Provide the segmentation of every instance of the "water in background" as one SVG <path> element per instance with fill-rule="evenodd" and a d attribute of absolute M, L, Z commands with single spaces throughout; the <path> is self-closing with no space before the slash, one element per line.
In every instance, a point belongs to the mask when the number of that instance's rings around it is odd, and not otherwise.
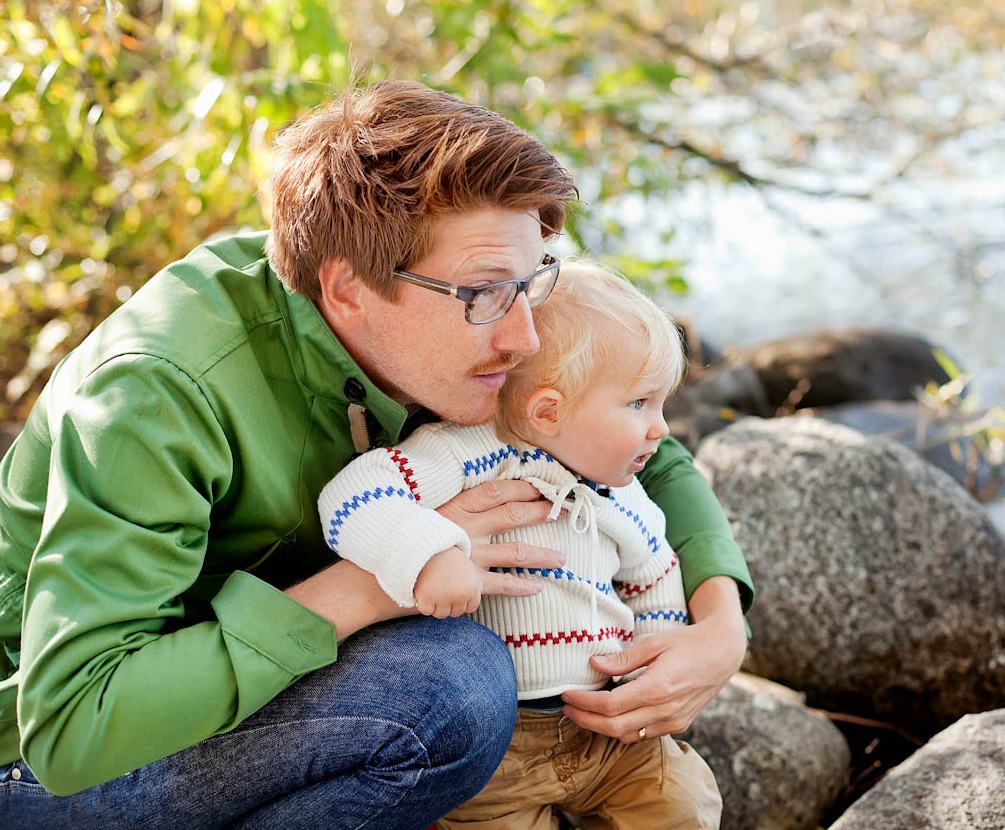
<path fill-rule="evenodd" d="M 660 298 L 676 316 L 691 319 L 704 339 L 717 347 L 763 342 L 796 333 L 834 327 L 875 326 L 924 336 L 944 348 L 973 379 L 970 389 L 985 406 L 1005 406 L 1005 136 L 1000 141 L 986 142 L 980 152 L 967 153 L 967 147 L 954 148 L 959 158 L 950 177 L 899 182 L 885 189 L 882 203 L 816 198 L 775 192 L 762 194 L 742 186 L 691 185 L 662 207 L 629 201 L 621 208 L 636 227 L 673 225 L 677 231 L 668 253 L 686 261 L 685 272 L 691 293 Z M 652 255 L 659 246 L 643 237 L 638 243 Z"/>

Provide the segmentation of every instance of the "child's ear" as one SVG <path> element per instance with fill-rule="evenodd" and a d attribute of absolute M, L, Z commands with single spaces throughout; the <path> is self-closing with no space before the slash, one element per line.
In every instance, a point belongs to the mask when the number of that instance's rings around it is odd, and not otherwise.
<path fill-rule="evenodd" d="M 529 425 L 534 429 L 547 436 L 553 436 L 558 433 L 566 404 L 566 399 L 560 391 L 552 388 L 542 388 L 532 393 L 526 404 L 526 415 Z"/>

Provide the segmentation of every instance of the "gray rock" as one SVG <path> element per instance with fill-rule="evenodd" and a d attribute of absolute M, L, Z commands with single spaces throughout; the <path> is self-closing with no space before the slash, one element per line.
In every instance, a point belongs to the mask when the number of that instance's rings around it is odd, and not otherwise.
<path fill-rule="evenodd" d="M 801 410 L 800 415 L 810 415 L 850 427 L 862 433 L 892 438 L 917 452 L 930 462 L 949 473 L 982 503 L 1005 495 L 1005 471 L 995 466 L 971 429 L 982 421 L 990 425 L 1002 422 L 992 412 L 966 411 L 951 407 L 939 410 L 916 401 L 872 401 Z"/>
<path fill-rule="evenodd" d="M 999 499 L 985 505 L 985 510 L 989 518 L 1000 533 L 1005 534 L 1005 499 Z"/>
<path fill-rule="evenodd" d="M 757 373 L 749 366 L 742 364 L 722 364 L 699 372 L 666 401 L 663 410 L 672 435 L 693 451 L 704 437 L 735 421 L 744 414 L 768 417 L 774 414 Z"/>
<path fill-rule="evenodd" d="M 715 773 L 723 798 L 722 830 L 814 830 L 843 788 L 850 760 L 849 748 L 841 732 L 826 719 L 808 708 L 796 692 L 762 678 L 739 673 L 707 707 L 684 736 L 706 760 Z"/>
<path fill-rule="evenodd" d="M 848 428 L 811 418 L 745 419 L 713 435 L 701 445 L 697 457 L 734 524 L 759 593 L 749 619 L 753 632 L 746 669 L 803 692 L 812 706 L 869 717 L 894 724 L 919 737 L 927 737 L 966 714 L 1005 706 L 1005 544 L 979 504 L 949 476 L 893 440 L 865 436 Z"/>
<path fill-rule="evenodd" d="M 1005 826 L 1005 709 L 981 714 L 968 715 L 938 735 L 890 773 L 853 805 L 831 826 L 830 830 L 1002 830 Z"/>
<path fill-rule="evenodd" d="M 790 410 L 806 407 L 831 405 L 853 401 L 888 399 L 913 399 L 919 389 L 931 382 L 942 385 L 950 378 L 936 359 L 934 346 L 923 338 L 891 331 L 853 328 L 810 332 L 771 342 L 727 350 L 726 363 L 747 364 L 758 374 L 772 406 Z"/>

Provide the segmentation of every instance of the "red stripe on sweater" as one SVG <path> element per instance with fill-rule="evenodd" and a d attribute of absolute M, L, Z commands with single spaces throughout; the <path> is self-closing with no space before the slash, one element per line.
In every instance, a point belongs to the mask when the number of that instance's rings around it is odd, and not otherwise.
<path fill-rule="evenodd" d="M 414 472 L 410 467 L 408 458 L 400 450 L 393 448 L 386 448 L 392 459 L 401 473 L 410 491 L 417 502 L 419 502 L 421 497 L 418 491 L 417 483 L 414 479 Z"/>
<path fill-rule="evenodd" d="M 670 565 L 659 577 L 658 577 L 650 583 L 646 585 L 642 585 L 622 583 L 618 583 L 622 594 L 628 597 L 637 595 L 649 590 L 654 586 L 674 568 L 678 563 L 678 559 L 675 554 Z"/>
<path fill-rule="evenodd" d="M 615 638 L 626 642 L 633 640 L 633 632 L 618 628 L 609 627 L 592 634 L 589 630 L 546 632 L 536 632 L 528 634 L 508 634 L 503 639 L 506 644 L 517 648 L 527 646 L 542 645 L 565 644 L 573 642 L 590 642 Z"/>

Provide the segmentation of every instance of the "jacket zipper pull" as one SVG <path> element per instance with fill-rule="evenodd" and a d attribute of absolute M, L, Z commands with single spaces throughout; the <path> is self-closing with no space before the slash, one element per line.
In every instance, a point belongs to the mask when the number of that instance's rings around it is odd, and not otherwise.
<path fill-rule="evenodd" d="M 372 449 L 372 441 L 366 416 L 367 412 L 366 408 L 356 403 L 350 403 L 348 407 L 348 414 L 350 425 L 350 432 L 355 452 L 362 454 Z"/>

